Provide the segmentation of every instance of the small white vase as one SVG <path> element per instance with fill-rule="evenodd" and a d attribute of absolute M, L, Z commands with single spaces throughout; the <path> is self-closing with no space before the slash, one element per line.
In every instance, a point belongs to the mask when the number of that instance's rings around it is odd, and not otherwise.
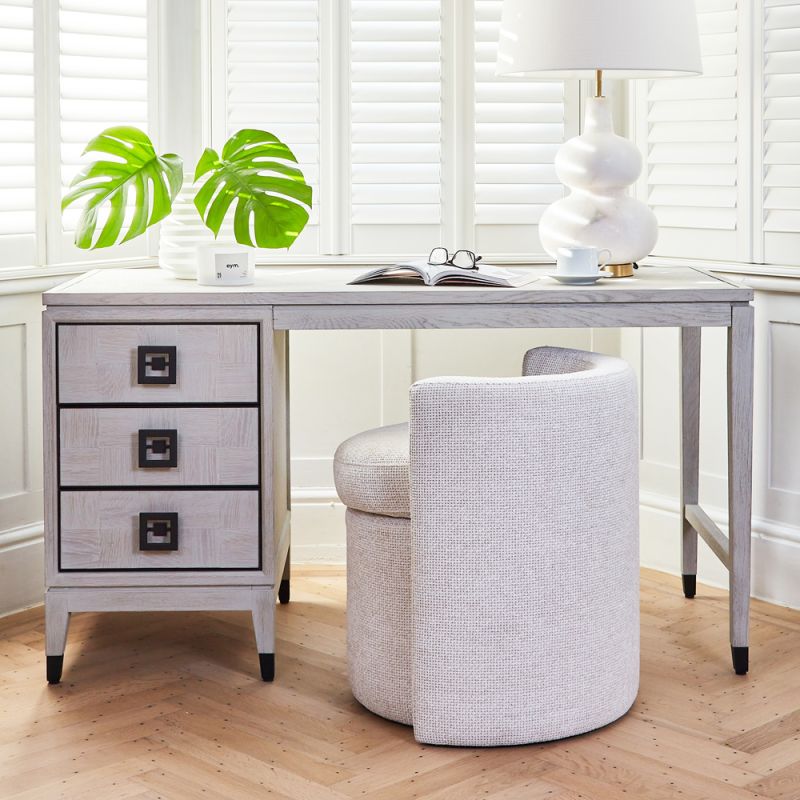
<path fill-rule="evenodd" d="M 551 205 L 544 213 L 539 224 L 540 239 L 546 252 L 555 259 L 559 246 L 578 246 L 609 250 L 612 255 L 609 263 L 616 265 L 634 263 L 650 254 L 656 242 L 658 231 L 656 217 L 648 206 L 627 194 L 627 190 L 639 177 L 642 167 L 641 154 L 633 143 L 614 133 L 611 106 L 607 97 L 587 98 L 585 132 L 561 145 L 555 163 L 558 178 L 572 190 L 569 195 Z"/>
<path fill-rule="evenodd" d="M 193 279 L 197 278 L 198 262 L 198 245 L 233 243 L 233 237 L 226 235 L 228 231 L 224 226 L 220 236 L 215 238 L 213 232 L 205 226 L 194 204 L 194 200 L 198 187 L 193 185 L 193 174 L 185 173 L 183 186 L 173 204 L 171 215 L 161 222 L 159 242 L 159 266 L 178 279 Z"/>

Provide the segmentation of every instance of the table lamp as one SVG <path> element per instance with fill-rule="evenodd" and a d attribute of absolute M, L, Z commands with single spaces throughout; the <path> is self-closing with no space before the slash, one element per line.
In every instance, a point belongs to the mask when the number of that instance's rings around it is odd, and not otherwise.
<path fill-rule="evenodd" d="M 497 75 L 551 79 L 594 78 L 595 94 L 586 100 L 584 133 L 562 144 L 555 158 L 556 175 L 572 192 L 547 208 L 539 223 L 540 238 L 545 251 L 555 259 L 560 246 L 589 246 L 612 251 L 608 272 L 618 277 L 632 276 L 634 263 L 650 254 L 656 242 L 658 231 L 656 217 L 648 206 L 626 193 L 642 172 L 642 159 L 635 144 L 614 133 L 610 101 L 603 94 L 603 78 L 646 78 L 683 77 L 702 73 L 698 26 L 694 0 L 503 0 L 497 67 Z"/>

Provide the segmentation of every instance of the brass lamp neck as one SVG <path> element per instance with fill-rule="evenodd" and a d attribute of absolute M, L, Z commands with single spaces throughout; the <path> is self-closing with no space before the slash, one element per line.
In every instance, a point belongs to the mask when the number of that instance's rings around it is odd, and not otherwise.
<path fill-rule="evenodd" d="M 597 69 L 595 79 L 595 97 L 603 97 L 603 72 L 601 69 Z"/>

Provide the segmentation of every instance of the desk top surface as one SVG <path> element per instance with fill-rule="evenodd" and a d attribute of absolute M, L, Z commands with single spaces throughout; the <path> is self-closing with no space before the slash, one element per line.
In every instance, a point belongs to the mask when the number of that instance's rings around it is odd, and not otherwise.
<path fill-rule="evenodd" d="M 266 266 L 257 268 L 255 285 L 235 287 L 207 287 L 190 280 L 178 280 L 158 268 L 96 270 L 60 285 L 43 294 L 43 302 L 49 306 L 174 306 L 241 305 L 252 306 L 367 305 L 546 304 L 582 303 L 747 302 L 753 298 L 752 290 L 711 274 L 685 266 L 656 267 L 644 265 L 633 278 L 604 279 L 590 286 L 565 286 L 548 277 L 552 266 L 537 265 L 518 269 L 534 271 L 538 279 L 522 288 L 455 286 L 428 287 L 415 283 L 392 284 L 378 283 L 349 286 L 348 282 L 366 271 L 367 267 L 294 267 Z"/>

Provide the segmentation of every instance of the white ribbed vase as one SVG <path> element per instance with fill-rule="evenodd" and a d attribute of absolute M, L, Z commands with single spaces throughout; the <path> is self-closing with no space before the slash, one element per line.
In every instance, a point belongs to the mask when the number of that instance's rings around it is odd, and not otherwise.
<path fill-rule="evenodd" d="M 607 249 L 611 252 L 610 264 L 623 264 L 636 262 L 650 254 L 656 242 L 658 231 L 656 217 L 647 205 L 627 194 L 629 188 L 640 176 L 643 160 L 636 145 L 614 132 L 610 101 L 604 97 L 587 98 L 585 132 L 561 145 L 554 162 L 558 178 L 572 190 L 569 195 L 551 205 L 544 213 L 539 224 L 540 239 L 546 252 L 555 259 L 559 247 L 580 246 Z"/>
<path fill-rule="evenodd" d="M 234 242 L 228 226 L 224 226 L 220 235 L 215 239 L 213 232 L 205 226 L 194 204 L 194 200 L 198 187 L 192 184 L 194 176 L 190 173 L 185 173 L 183 186 L 173 204 L 171 214 L 160 223 L 159 254 L 159 266 L 179 279 L 196 279 L 198 258 L 197 249 L 199 245 L 216 243 L 225 244 Z"/>

